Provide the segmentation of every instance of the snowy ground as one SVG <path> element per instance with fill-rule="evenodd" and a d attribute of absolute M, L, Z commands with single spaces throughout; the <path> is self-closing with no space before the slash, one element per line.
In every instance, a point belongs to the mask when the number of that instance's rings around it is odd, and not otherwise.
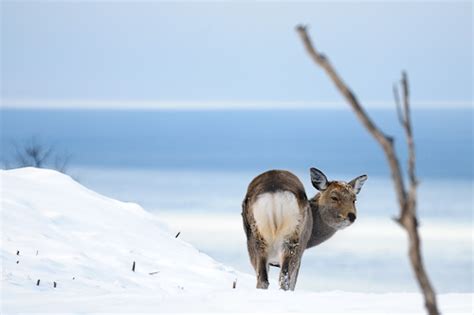
<path fill-rule="evenodd" d="M 120 202 L 100 195 L 80 185 L 67 176 L 53 171 L 27 168 L 1 172 L 1 232 L 2 236 L 1 251 L 2 271 L 1 314 L 34 312 L 39 313 L 62 312 L 86 313 L 101 312 L 155 312 L 249 312 L 374 313 L 420 313 L 424 311 L 421 296 L 417 293 L 368 294 L 337 291 L 331 292 L 311 292 L 307 291 L 285 292 L 274 289 L 263 291 L 254 289 L 254 275 L 244 274 L 217 262 L 178 238 L 156 217 L 135 204 Z M 473 293 L 465 294 L 439 294 L 441 310 L 445 313 L 472 313 Z M 135 273 L 131 268 L 135 261 Z M 236 280 L 236 289 L 231 288 Z"/>
<path fill-rule="evenodd" d="M 261 170 L 154 169 L 130 169 L 126 168 L 110 169 L 82 167 L 69 170 L 73 177 L 90 189 L 115 199 L 137 203 L 166 223 L 174 233 L 181 232 L 180 238 L 222 263 L 249 274 L 254 272 L 249 262 L 241 215 L 241 203 L 248 184 Z M 390 178 L 370 176 L 357 200 L 358 217 L 356 223 L 349 228 L 339 232 L 328 241 L 304 253 L 297 288 L 313 292 L 342 291 L 374 293 L 414 292 L 418 290 L 407 256 L 407 234 L 391 218 L 399 213 Z M 418 207 L 423 254 L 430 277 L 438 293 L 473 293 L 473 255 L 472 188 L 473 180 L 423 178 L 420 185 Z M 315 194 L 315 189 L 311 185 L 307 170 L 294 171 L 305 185 L 308 195 Z M 351 179 L 355 174 L 330 174 L 333 179 Z M 276 279 L 278 269 L 273 267 L 269 277 Z"/>

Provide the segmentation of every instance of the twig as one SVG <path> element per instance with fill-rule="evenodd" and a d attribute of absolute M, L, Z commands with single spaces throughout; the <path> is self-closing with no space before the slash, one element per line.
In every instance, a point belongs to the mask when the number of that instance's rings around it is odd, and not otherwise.
<path fill-rule="evenodd" d="M 177 237 L 179 236 L 181 232 L 179 231 L 175 236 L 175 238 L 179 238 Z"/>
<path fill-rule="evenodd" d="M 155 272 L 150 272 L 149 275 L 154 275 L 159 273 L 161 271 L 153 271 Z"/>
<path fill-rule="evenodd" d="M 401 169 L 393 144 L 393 138 L 386 135 L 378 128 L 363 108 L 354 94 L 342 80 L 325 56 L 317 51 L 313 45 L 309 37 L 305 26 L 298 26 L 297 31 L 308 53 L 315 63 L 325 70 L 327 74 L 352 108 L 358 118 L 383 149 L 389 165 L 400 209 L 400 216 L 397 220 L 407 232 L 409 237 L 409 257 L 417 280 L 425 300 L 425 306 L 429 314 L 439 314 L 434 290 L 429 281 L 428 276 L 424 268 L 421 253 L 421 243 L 418 232 L 415 208 L 416 208 L 416 189 L 417 183 L 415 175 L 415 156 L 410 114 L 409 101 L 408 79 L 406 73 L 403 73 L 402 79 L 404 115 L 402 115 L 401 108 L 398 97 L 398 91 L 395 91 L 398 114 L 399 119 L 405 131 L 409 152 L 409 160 L 408 173 L 410 181 L 410 186 L 408 194 L 404 183 Z"/>
<path fill-rule="evenodd" d="M 408 173 L 410 181 L 410 189 L 416 189 L 418 183 L 415 172 L 415 163 L 416 159 L 414 141 L 412 127 L 410 106 L 409 103 L 409 92 L 408 77 L 406 72 L 402 72 L 402 83 L 404 99 L 405 117 L 406 124 L 405 127 L 406 139 L 408 147 L 409 156 L 408 167 Z M 415 211 L 415 206 L 411 210 Z"/>
<path fill-rule="evenodd" d="M 136 264 L 134 260 L 133 262 L 132 269 L 133 272 L 135 272 L 135 268 Z"/>
<path fill-rule="evenodd" d="M 236 289 L 237 280 L 236 278 L 233 282 L 233 284 L 232 288 L 235 289 Z"/>
<path fill-rule="evenodd" d="M 400 102 L 400 99 L 398 89 L 396 84 L 394 84 L 393 87 L 394 100 L 395 102 L 397 112 L 397 116 L 401 125 L 405 126 L 405 117 L 404 117 Z"/>

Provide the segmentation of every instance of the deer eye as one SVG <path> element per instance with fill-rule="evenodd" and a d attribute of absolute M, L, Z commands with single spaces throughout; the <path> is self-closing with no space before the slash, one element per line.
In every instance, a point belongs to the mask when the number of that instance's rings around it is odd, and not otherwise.
<path fill-rule="evenodd" d="M 331 200 L 336 201 L 336 202 L 339 201 L 339 198 L 335 196 L 331 196 Z"/>

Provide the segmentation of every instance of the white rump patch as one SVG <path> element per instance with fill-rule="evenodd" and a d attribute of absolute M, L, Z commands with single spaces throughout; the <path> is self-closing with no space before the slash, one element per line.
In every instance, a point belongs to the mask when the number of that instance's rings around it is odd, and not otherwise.
<path fill-rule="evenodd" d="M 269 263 L 280 263 L 280 257 L 281 247 L 285 238 L 293 233 L 301 220 L 301 214 L 297 199 L 294 194 L 288 191 L 283 191 L 272 193 L 265 193 L 260 195 L 252 206 L 253 215 L 259 232 L 269 246 Z"/>

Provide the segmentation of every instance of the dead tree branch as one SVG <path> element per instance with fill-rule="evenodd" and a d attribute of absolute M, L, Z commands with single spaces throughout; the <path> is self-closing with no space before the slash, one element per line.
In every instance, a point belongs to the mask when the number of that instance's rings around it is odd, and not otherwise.
<path fill-rule="evenodd" d="M 416 193 L 417 181 L 415 174 L 415 153 L 410 112 L 408 83 L 407 74 L 403 72 L 401 81 L 403 101 L 403 109 L 400 103 L 400 99 L 397 87 L 393 86 L 398 118 L 405 132 L 409 158 L 408 163 L 409 191 L 408 192 L 403 179 L 403 174 L 393 144 L 393 138 L 383 133 L 366 112 L 354 94 L 343 81 L 332 66 L 327 57 L 318 51 L 312 43 L 305 26 L 298 26 L 297 31 L 302 41 L 307 52 L 313 61 L 325 71 L 340 92 L 347 101 L 360 121 L 383 149 L 389 165 L 400 210 L 400 216 L 395 220 L 407 231 L 409 238 L 409 256 L 412 267 L 425 300 L 425 306 L 429 314 L 439 314 L 436 300 L 436 296 L 424 267 L 421 252 L 421 241 L 418 232 L 416 214 L 416 203 L 417 195 Z"/>

